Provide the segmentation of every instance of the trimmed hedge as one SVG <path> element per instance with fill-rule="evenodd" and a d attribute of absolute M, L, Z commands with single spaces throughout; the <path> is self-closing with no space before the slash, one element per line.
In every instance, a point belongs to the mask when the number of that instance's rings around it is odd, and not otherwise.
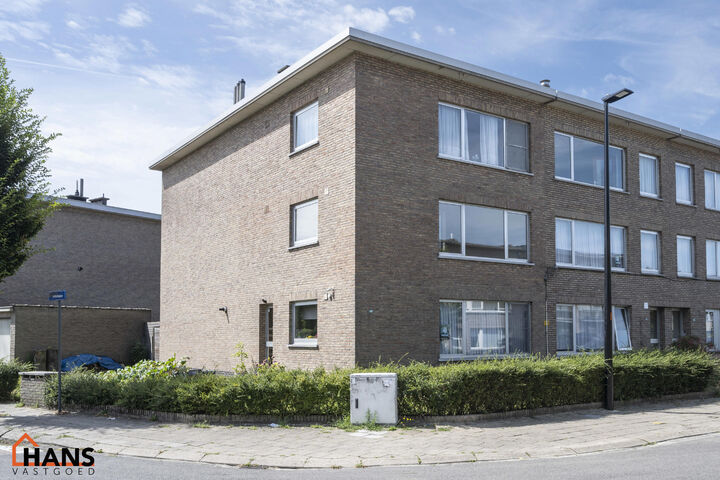
<path fill-rule="evenodd" d="M 28 371 L 34 369 L 33 365 L 28 363 L 24 363 L 17 360 L 4 361 L 0 361 L 0 400 L 5 401 L 14 399 L 13 391 L 16 389 L 19 383 L 19 373 L 23 371 Z"/>
<path fill-rule="evenodd" d="M 377 365 L 369 369 L 305 370 L 287 370 L 278 366 L 261 366 L 256 372 L 229 377 L 207 374 L 121 379 L 116 375 L 100 374 L 79 370 L 63 376 L 63 403 L 84 407 L 115 405 L 130 408 L 196 414 L 227 415 L 344 415 L 349 407 L 349 373 L 368 371 L 396 372 L 398 376 L 399 412 L 405 416 L 449 415 L 487 413 L 602 401 L 604 368 L 602 355 L 581 355 L 567 358 L 542 358 L 538 357 L 480 361 L 435 366 L 419 363 L 407 365 Z M 704 352 L 656 351 L 641 351 L 615 357 L 615 399 L 622 400 L 657 397 L 664 395 L 704 391 L 717 381 L 718 361 Z M 46 404 L 54 407 L 56 392 L 54 383 L 47 383 Z"/>

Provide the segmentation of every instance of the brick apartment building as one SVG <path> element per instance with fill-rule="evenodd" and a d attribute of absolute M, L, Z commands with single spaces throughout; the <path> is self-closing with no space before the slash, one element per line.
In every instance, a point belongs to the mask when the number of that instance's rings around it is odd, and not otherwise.
<path fill-rule="evenodd" d="M 430 362 L 522 353 L 566 354 L 602 348 L 603 257 L 602 122 L 601 104 L 350 28 L 282 72 L 251 97 L 240 101 L 219 118 L 158 160 L 151 168 L 163 171 L 163 207 L 161 279 L 162 356 L 189 356 L 191 365 L 229 370 L 236 362 L 232 355 L 240 341 L 255 361 L 271 356 L 283 365 L 305 367 L 362 364 L 377 360 L 413 359 Z M 714 344 L 720 337 L 720 141 L 611 108 L 611 178 L 613 290 L 616 346 L 619 350 L 664 347 L 682 335 L 693 335 Z"/>

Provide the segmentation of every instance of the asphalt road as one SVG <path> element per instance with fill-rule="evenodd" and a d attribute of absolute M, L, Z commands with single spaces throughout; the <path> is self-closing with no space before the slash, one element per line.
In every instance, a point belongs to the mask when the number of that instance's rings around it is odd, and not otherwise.
<path fill-rule="evenodd" d="M 295 479 L 308 480 L 337 479 L 439 479 L 446 480 L 459 478 L 512 479 L 526 480 L 530 478 L 597 479 L 609 480 L 614 479 L 720 479 L 720 435 L 707 435 L 667 442 L 658 445 L 600 453 L 561 458 L 469 463 L 441 465 L 422 465 L 403 467 L 380 467 L 332 470 L 291 470 L 251 469 L 195 463 L 102 455 L 96 455 L 95 475 L 89 476 L 85 471 L 83 475 L 14 475 L 11 469 L 9 452 L 5 450 L 0 451 L 0 478 L 82 478 L 103 480 L 108 479 L 128 480 L 135 479 L 262 479 Z"/>

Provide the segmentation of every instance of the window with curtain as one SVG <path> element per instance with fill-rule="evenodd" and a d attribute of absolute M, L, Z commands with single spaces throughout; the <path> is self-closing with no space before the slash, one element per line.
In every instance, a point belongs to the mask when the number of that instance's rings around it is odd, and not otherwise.
<path fill-rule="evenodd" d="M 440 301 L 440 358 L 472 357 L 530 353 L 530 304 L 496 301 Z"/>
<path fill-rule="evenodd" d="M 561 266 L 569 266 L 595 268 L 600 269 L 604 267 L 604 224 L 557 218 L 556 223 L 556 265 Z M 611 265 L 614 270 L 625 270 L 626 264 L 625 227 L 611 226 Z"/>
<path fill-rule="evenodd" d="M 604 144 L 594 142 L 570 135 L 555 132 L 555 176 L 558 178 L 591 185 L 604 186 Z M 610 146 L 609 153 L 610 175 L 610 187 L 617 190 L 624 190 L 625 184 L 624 150 L 617 147 Z"/>
<path fill-rule="evenodd" d="M 292 206 L 292 231 L 291 246 L 296 247 L 316 243 L 318 239 L 318 200 L 316 199 Z"/>
<path fill-rule="evenodd" d="M 694 255 L 693 240 L 691 237 L 677 236 L 677 272 L 678 276 L 691 277 L 694 275 Z"/>
<path fill-rule="evenodd" d="M 446 104 L 439 103 L 439 156 L 513 170 L 529 172 L 529 149 L 528 124 Z"/>
<path fill-rule="evenodd" d="M 294 139 L 293 144 L 294 150 L 298 150 L 315 143 L 318 139 L 318 102 L 316 102 L 296 112 L 293 116 L 293 123 Z"/>
<path fill-rule="evenodd" d="M 583 352 L 600 350 L 604 348 L 604 322 L 603 307 L 590 305 L 569 305 L 557 304 L 556 309 L 557 339 L 557 352 Z M 613 306 L 613 315 L 614 347 L 619 350 L 631 350 L 629 327 L 629 317 L 627 308 Z"/>
<path fill-rule="evenodd" d="M 317 301 L 305 301 L 301 302 L 295 302 L 291 304 L 292 320 L 292 339 L 294 345 L 305 345 L 312 346 L 317 345 Z"/>
<path fill-rule="evenodd" d="M 707 170 L 705 172 L 705 205 L 707 209 L 720 210 L 720 173 Z"/>
<path fill-rule="evenodd" d="M 660 273 L 660 252 L 659 233 L 651 231 L 641 231 L 641 271 L 645 273 Z"/>
<path fill-rule="evenodd" d="M 521 212 L 517 212 L 493 208 L 447 202 L 440 202 L 439 209 L 439 247 L 441 256 L 456 256 L 524 262 L 528 262 L 528 214 Z"/>
<path fill-rule="evenodd" d="M 659 196 L 659 163 L 657 158 L 653 156 L 642 154 L 639 155 L 639 173 L 640 191 L 641 195 L 658 198 Z"/>
<path fill-rule="evenodd" d="M 676 163 L 675 167 L 676 179 L 676 203 L 693 205 L 692 171 L 692 167 L 681 163 Z"/>
<path fill-rule="evenodd" d="M 706 240 L 706 274 L 708 278 L 720 279 L 720 241 L 710 240 Z"/>

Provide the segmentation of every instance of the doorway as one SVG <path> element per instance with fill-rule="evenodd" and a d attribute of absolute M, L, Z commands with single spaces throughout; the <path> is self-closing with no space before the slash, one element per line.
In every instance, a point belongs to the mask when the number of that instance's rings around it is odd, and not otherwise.
<path fill-rule="evenodd" d="M 661 327 L 660 320 L 661 316 L 659 314 L 658 309 L 649 309 L 650 336 L 650 340 L 651 348 L 659 348 L 660 344 Z"/>
<path fill-rule="evenodd" d="M 720 310 L 706 310 L 706 342 L 709 349 L 717 351 L 720 343 Z"/>
<path fill-rule="evenodd" d="M 265 312 L 265 319 L 264 323 L 265 331 L 265 359 L 266 363 L 272 363 L 273 353 L 273 309 L 272 305 L 267 305 Z"/>

